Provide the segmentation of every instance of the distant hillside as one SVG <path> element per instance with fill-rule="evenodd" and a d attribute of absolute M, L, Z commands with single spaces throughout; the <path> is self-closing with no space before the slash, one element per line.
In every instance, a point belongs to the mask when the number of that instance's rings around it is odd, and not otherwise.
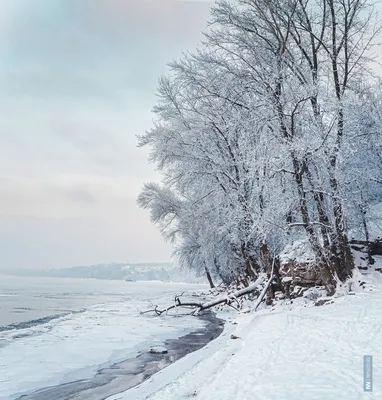
<path fill-rule="evenodd" d="M 110 264 L 102 264 L 87 266 L 78 266 L 61 269 L 54 269 L 36 270 L 22 269 L 12 270 L 6 269 L 0 271 L 2 273 L 21 276 L 36 276 L 49 277 L 72 278 L 89 278 L 111 280 L 130 280 L 134 281 L 139 280 L 179 281 L 196 281 L 195 277 L 190 276 L 172 263 L 137 263 L 133 264 L 127 263 L 112 263 Z"/>

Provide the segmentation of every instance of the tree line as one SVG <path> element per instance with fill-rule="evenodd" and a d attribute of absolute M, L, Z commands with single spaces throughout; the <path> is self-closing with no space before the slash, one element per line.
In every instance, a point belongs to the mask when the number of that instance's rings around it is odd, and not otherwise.
<path fill-rule="evenodd" d="M 373 3 L 366 0 L 225 0 L 214 3 L 204 39 L 196 50 L 169 64 L 170 73 L 159 81 L 155 126 L 139 138 L 140 144 L 151 146 L 150 158 L 162 175 L 162 184 L 150 183 L 145 185 L 138 199 L 140 206 L 150 209 L 152 221 L 157 224 L 165 238 L 173 242 L 175 254 L 183 265 L 200 273 L 206 273 L 212 285 L 212 276 L 219 276 L 225 283 L 238 282 L 249 284 L 262 272 L 270 273 L 273 261 L 285 246 L 298 240 L 305 241 L 315 256 L 315 264 L 321 269 L 328 292 L 334 292 L 337 281 L 346 281 L 354 266 L 348 236 L 360 229 L 367 236 L 367 210 L 382 198 L 381 84 L 372 67 L 376 38 L 381 28 Z"/>

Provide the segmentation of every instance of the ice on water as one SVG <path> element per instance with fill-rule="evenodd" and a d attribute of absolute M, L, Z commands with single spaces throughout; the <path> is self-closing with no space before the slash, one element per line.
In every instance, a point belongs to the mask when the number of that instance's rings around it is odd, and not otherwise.
<path fill-rule="evenodd" d="M 6 329 L 1 319 L 0 344 L 0 399 L 12 399 L 23 393 L 62 383 L 91 377 L 101 365 L 106 365 L 135 355 L 139 350 L 161 345 L 162 340 L 179 336 L 201 326 L 202 322 L 192 317 L 168 317 L 160 318 L 140 315 L 139 311 L 147 309 L 151 303 L 168 304 L 175 293 L 201 286 L 150 282 L 140 283 L 86 280 L 67 280 L 66 284 L 60 279 L 43 279 L 35 280 L 16 278 L 8 279 L 8 285 L 12 284 L 13 288 L 8 289 L 8 314 L 12 314 L 10 304 L 11 296 L 17 309 L 22 308 L 20 298 L 24 298 L 32 307 L 25 305 L 26 310 L 22 317 L 18 314 L 14 329 Z M 40 296 L 43 309 L 48 303 L 47 298 L 51 297 L 52 309 L 39 310 L 37 300 Z M 0 293 L 5 294 L 5 276 L 0 283 Z M 55 318 L 43 320 L 50 314 Z"/>

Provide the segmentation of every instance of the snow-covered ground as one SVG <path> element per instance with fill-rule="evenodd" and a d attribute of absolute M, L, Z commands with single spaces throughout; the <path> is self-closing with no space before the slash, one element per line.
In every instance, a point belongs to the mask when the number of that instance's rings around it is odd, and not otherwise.
<path fill-rule="evenodd" d="M 89 291 L 95 290 L 92 285 L 96 285 L 100 291 L 101 304 L 91 306 L 82 312 L 73 312 L 45 323 L 32 324 L 29 328 L 9 329 L 3 326 L 0 330 L 0 400 L 15 398 L 21 394 L 43 388 L 81 379 L 91 378 L 101 365 L 105 366 L 136 355 L 139 350 L 146 350 L 153 346 L 162 344 L 165 339 L 176 338 L 203 326 L 203 322 L 196 318 L 188 316 L 176 317 L 165 316 L 160 318 L 147 315 L 140 315 L 138 311 L 150 308 L 152 304 L 169 304 L 175 293 L 180 293 L 186 290 L 193 290 L 207 287 L 202 285 L 175 284 L 150 282 L 138 283 L 123 282 L 119 283 L 82 280 L 78 285 L 87 286 Z M 73 286 L 73 281 L 64 282 L 60 280 L 61 291 L 67 290 L 69 283 Z M 58 297 L 56 288 L 56 295 L 50 294 L 49 297 Z M 103 297 L 101 293 L 101 283 L 103 287 Z M 52 284 L 54 280 L 46 280 Z M 48 298 L 48 292 L 43 296 Z M 36 296 L 40 293 L 40 286 Z M 72 296 L 68 293 L 68 300 Z"/>
<path fill-rule="evenodd" d="M 332 400 L 382 399 L 382 315 L 382 274 L 373 274 L 365 277 L 361 275 L 355 277 L 353 288 L 354 294 L 336 298 L 334 303 L 317 307 L 312 304 L 305 304 L 303 299 L 295 300 L 294 304 L 282 303 L 271 310 L 262 310 L 256 313 L 239 316 L 236 325 L 228 323 L 225 332 L 217 339 L 202 349 L 189 355 L 155 375 L 143 384 L 124 393 L 112 397 L 108 400 L 129 400 L 133 399 L 168 400 L 194 399 L 205 400 L 298 400 Z M 363 355 L 374 355 L 373 377 L 374 393 L 363 392 Z M 365 288 L 359 287 L 358 280 L 368 281 Z M 240 338 L 231 340 L 231 333 Z"/>

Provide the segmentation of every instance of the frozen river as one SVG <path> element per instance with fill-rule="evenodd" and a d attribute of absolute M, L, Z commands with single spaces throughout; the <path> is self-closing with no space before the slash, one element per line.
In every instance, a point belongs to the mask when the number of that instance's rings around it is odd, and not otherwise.
<path fill-rule="evenodd" d="M 207 288 L 203 285 L 171 283 L 108 281 L 80 279 L 46 278 L 27 278 L 0 275 L 0 400 L 13 399 L 41 388 L 57 385 L 80 379 L 91 378 L 100 367 L 107 366 L 135 355 L 139 350 L 155 345 L 159 345 L 166 339 L 178 337 L 202 327 L 204 322 L 194 317 L 168 317 L 159 318 L 146 315 L 140 315 L 139 311 L 146 310 L 154 304 L 166 305 L 173 300 L 174 294 Z"/>

